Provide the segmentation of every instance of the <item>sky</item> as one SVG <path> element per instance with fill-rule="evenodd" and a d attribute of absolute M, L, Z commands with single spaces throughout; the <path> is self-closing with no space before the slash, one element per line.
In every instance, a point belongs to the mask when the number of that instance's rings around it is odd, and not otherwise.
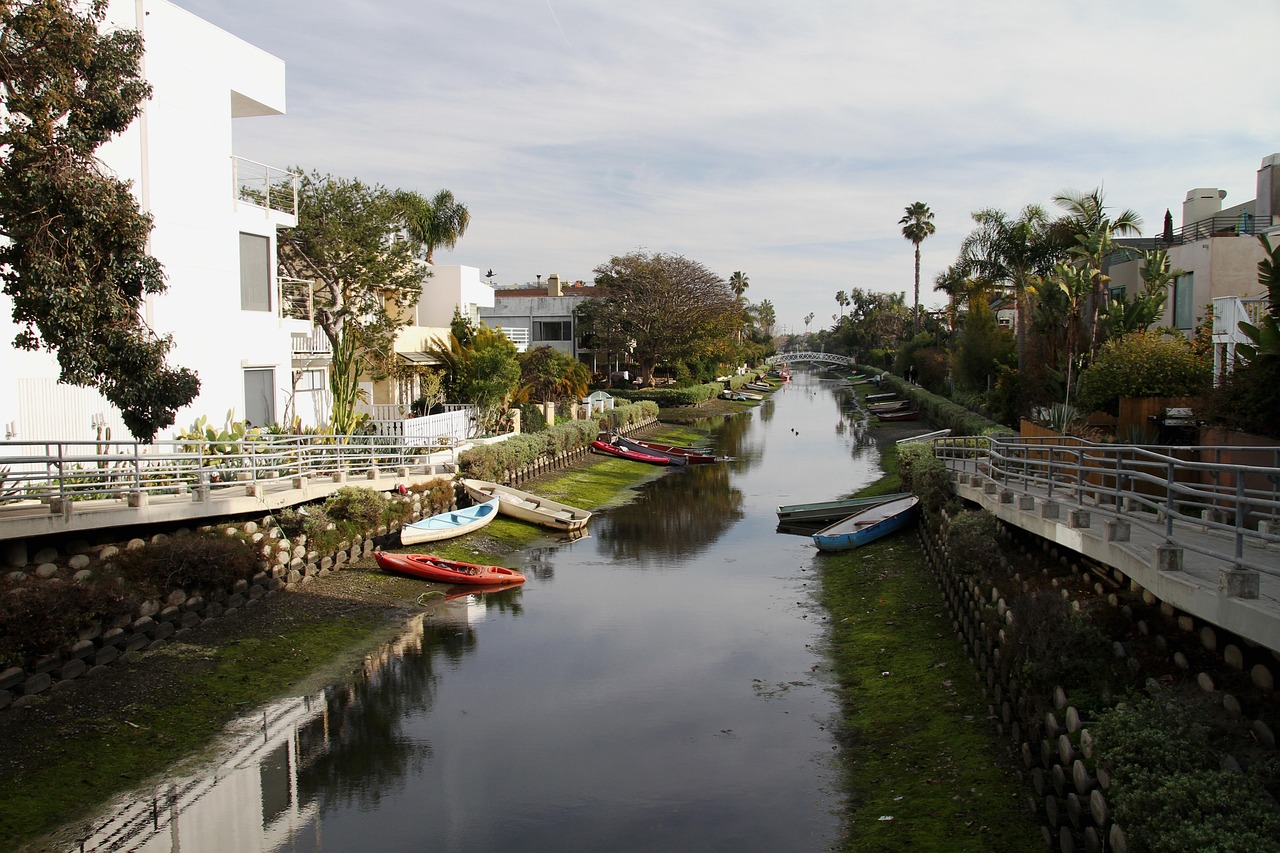
<path fill-rule="evenodd" d="M 921 302 L 941 305 L 932 280 L 954 261 L 976 210 L 995 207 L 1013 214 L 1031 202 L 1049 207 L 1058 192 L 1103 190 L 1108 206 L 1137 210 L 1149 235 L 1160 232 L 1166 208 L 1178 223 L 1187 189 L 1224 188 L 1226 207 L 1254 198 L 1261 159 L 1280 150 L 1280 90 L 1267 81 L 1280 14 L 1276 0 L 1097 2 L 1093 0 L 900 0 L 348 0 L 177 0 L 177 5 L 286 61 L 287 115 L 237 120 L 235 153 L 256 160 L 433 195 L 446 187 L 471 211 L 471 225 L 454 250 L 436 251 L 436 262 L 493 270 L 495 284 L 531 283 L 550 274 L 591 282 L 596 266 L 634 250 L 682 255 L 725 277 L 744 271 L 749 301 L 772 301 L 780 331 L 796 333 L 831 326 L 839 290 L 912 292 L 914 252 L 898 225 L 907 205 L 922 200 L 934 211 L 936 233 L 921 244 Z"/>

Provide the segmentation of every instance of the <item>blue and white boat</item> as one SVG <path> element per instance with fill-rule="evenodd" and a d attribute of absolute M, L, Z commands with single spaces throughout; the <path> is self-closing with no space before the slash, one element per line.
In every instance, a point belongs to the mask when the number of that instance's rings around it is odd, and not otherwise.
<path fill-rule="evenodd" d="M 488 524 L 498 513 L 499 499 L 495 497 L 491 500 L 461 509 L 444 512 L 403 526 L 400 533 L 401 544 L 405 546 L 457 537 L 478 530 Z"/>
<path fill-rule="evenodd" d="M 812 539 L 819 549 L 825 551 L 840 551 L 852 549 L 879 539 L 904 527 L 913 519 L 919 500 L 915 495 L 908 496 L 876 505 L 845 518 L 813 534 Z"/>

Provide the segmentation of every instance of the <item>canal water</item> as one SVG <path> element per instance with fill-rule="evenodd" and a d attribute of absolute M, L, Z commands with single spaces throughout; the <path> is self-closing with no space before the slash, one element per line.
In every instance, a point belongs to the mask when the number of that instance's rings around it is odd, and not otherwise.
<path fill-rule="evenodd" d="M 817 601 L 816 552 L 809 538 L 776 532 L 777 505 L 842 496 L 879 477 L 878 459 L 846 391 L 816 374 L 797 373 L 795 380 L 749 414 L 709 424 L 707 442 L 732 461 L 668 471 L 638 491 L 632 503 L 596 514 L 588 537 L 571 542 L 545 542 L 521 555 L 527 584 L 497 593 L 457 595 L 410 622 L 398 640 L 371 656 L 356 679 L 273 705 L 236 726 L 217 766 L 174 777 L 114 810 L 77 849 L 166 851 L 653 851 L 825 850 L 839 838 L 842 801 L 832 725 L 838 707 L 822 649 L 827 625 Z"/>

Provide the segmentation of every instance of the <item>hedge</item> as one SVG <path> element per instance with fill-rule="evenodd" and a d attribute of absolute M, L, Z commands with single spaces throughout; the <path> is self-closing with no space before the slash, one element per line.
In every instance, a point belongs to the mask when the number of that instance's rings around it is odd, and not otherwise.
<path fill-rule="evenodd" d="M 1003 424 L 984 417 L 946 398 L 929 392 L 898 377 L 885 373 L 880 384 L 881 388 L 891 390 L 911 402 L 918 411 L 939 428 L 949 428 L 954 436 L 969 436 L 1011 435 L 1015 432 Z M 856 369 L 865 373 L 880 373 L 876 368 L 859 364 Z"/>

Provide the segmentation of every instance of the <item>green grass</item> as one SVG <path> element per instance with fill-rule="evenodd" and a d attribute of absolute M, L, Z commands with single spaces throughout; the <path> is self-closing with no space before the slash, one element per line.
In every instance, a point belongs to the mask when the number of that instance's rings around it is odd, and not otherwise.
<path fill-rule="evenodd" d="M 844 781 L 849 798 L 845 819 L 844 849 L 867 853 L 926 850 L 1023 852 L 1044 846 L 1040 829 L 1026 809 L 1006 748 L 995 740 L 993 726 L 965 651 L 955 636 L 941 594 L 914 536 L 906 532 L 852 551 L 821 557 L 822 601 L 832 620 L 830 647 L 839 686 Z M 878 494 L 898 490 L 895 472 L 860 494 Z"/>

